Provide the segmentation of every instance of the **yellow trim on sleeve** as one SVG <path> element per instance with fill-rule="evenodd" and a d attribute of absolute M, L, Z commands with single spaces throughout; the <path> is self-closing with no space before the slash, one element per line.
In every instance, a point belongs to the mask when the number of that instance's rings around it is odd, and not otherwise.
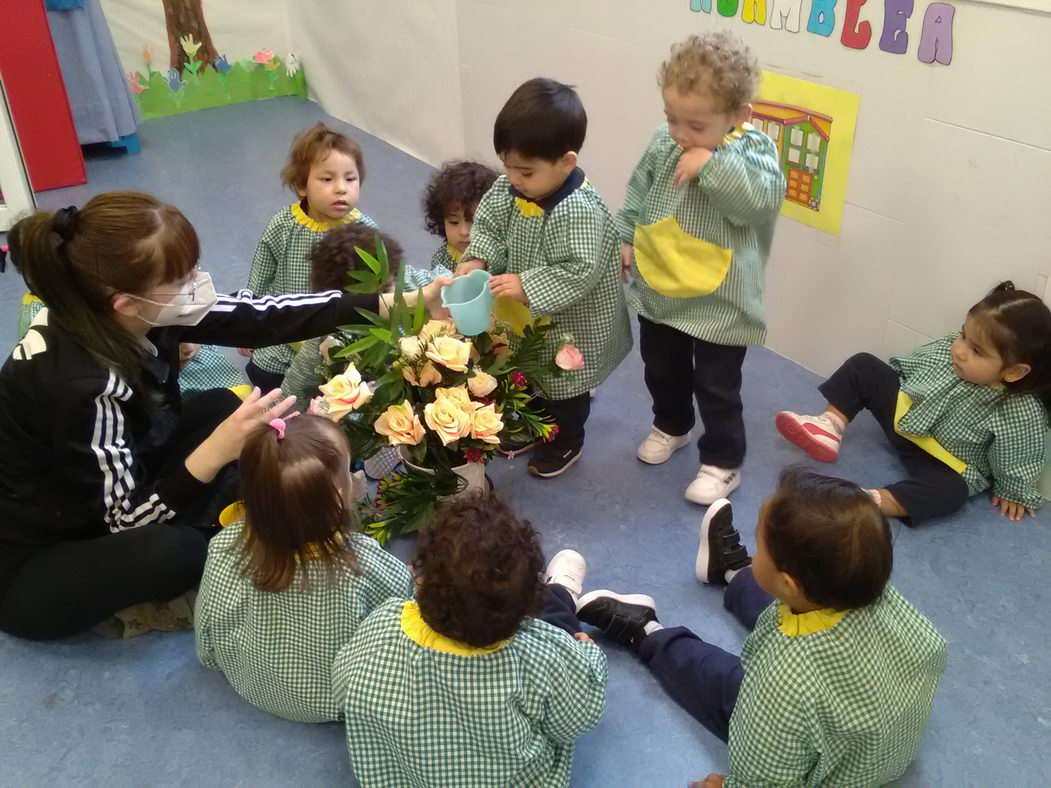
<path fill-rule="evenodd" d="M 850 610 L 837 611 L 829 608 L 798 614 L 792 612 L 788 605 L 781 603 L 778 608 L 779 623 L 778 628 L 782 633 L 790 637 L 799 637 L 830 629 L 837 625 Z"/>
<path fill-rule="evenodd" d="M 356 208 L 350 211 L 343 219 L 324 222 L 319 222 L 313 219 L 306 214 L 299 203 L 296 203 L 291 206 L 292 216 L 303 226 L 315 232 L 327 232 L 345 224 L 351 224 L 357 222 L 362 216 L 360 210 Z"/>
<path fill-rule="evenodd" d="M 429 649 L 462 657 L 472 657 L 488 655 L 500 650 L 510 643 L 510 639 L 483 648 L 473 647 L 453 640 L 431 629 L 422 618 L 417 602 L 408 601 L 404 603 L 401 618 L 401 626 L 403 633 L 419 646 Z"/>
<path fill-rule="evenodd" d="M 967 469 L 967 464 L 945 449 L 935 438 L 928 436 L 918 436 L 902 432 L 898 425 L 902 419 L 910 409 L 913 403 L 910 396 L 902 390 L 899 391 L 894 420 L 896 432 L 951 468 L 958 473 L 962 473 Z"/>
<path fill-rule="evenodd" d="M 23 296 L 21 303 L 24 307 L 35 303 L 43 303 L 41 299 L 29 292 L 26 292 Z"/>

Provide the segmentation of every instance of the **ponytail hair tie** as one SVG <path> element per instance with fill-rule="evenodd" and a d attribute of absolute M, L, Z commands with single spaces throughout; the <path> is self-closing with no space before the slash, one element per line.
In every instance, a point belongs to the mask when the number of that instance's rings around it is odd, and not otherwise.
<path fill-rule="evenodd" d="M 274 429 L 277 433 L 277 439 L 282 441 L 285 437 L 286 423 L 284 419 L 280 418 L 273 418 L 268 424 L 268 426 Z"/>
<path fill-rule="evenodd" d="M 71 241 L 76 231 L 79 220 L 79 209 L 75 206 L 70 206 L 58 210 L 55 214 L 52 221 L 52 228 L 64 242 Z"/>

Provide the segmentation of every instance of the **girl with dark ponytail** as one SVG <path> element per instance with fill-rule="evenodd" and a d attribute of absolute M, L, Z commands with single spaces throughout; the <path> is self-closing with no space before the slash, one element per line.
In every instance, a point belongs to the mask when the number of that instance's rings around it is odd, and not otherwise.
<path fill-rule="evenodd" d="M 131 605 L 169 600 L 199 582 L 214 509 L 226 502 L 215 478 L 237 459 L 246 438 L 293 407 L 294 399 L 254 391 L 243 403 L 228 389 L 209 390 L 182 403 L 178 383 L 181 342 L 256 347 L 305 340 L 361 320 L 356 308 L 383 311 L 378 295 L 350 296 L 337 291 L 256 299 L 249 294 L 216 295 L 209 275 L 198 270 L 200 247 L 195 230 L 179 210 L 141 192 L 107 192 L 94 197 L 81 210 L 41 211 L 17 223 L 10 234 L 11 255 L 30 289 L 45 304 L 0 371 L 0 631 L 33 639 L 59 638 L 83 631 Z M 408 297 L 435 302 L 446 279 Z"/>
<path fill-rule="evenodd" d="M 868 353 L 853 356 L 819 388 L 829 403 L 823 415 L 807 416 L 785 411 L 775 420 L 780 433 L 816 459 L 829 462 L 837 458 L 845 426 L 864 407 L 873 413 L 898 451 L 909 478 L 870 492 L 885 515 L 906 518 L 912 523 L 958 511 L 970 497 L 990 487 L 992 504 L 1012 522 L 1033 514 L 1044 502 L 1037 483 L 1045 463 L 1045 444 L 1051 393 L 1051 309 L 1038 297 L 1003 281 L 969 310 L 960 330 L 887 364 Z"/>

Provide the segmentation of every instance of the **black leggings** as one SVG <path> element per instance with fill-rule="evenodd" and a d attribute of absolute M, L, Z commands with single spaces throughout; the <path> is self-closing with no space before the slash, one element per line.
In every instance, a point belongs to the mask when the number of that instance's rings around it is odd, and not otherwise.
<path fill-rule="evenodd" d="M 199 584 L 206 556 L 209 527 L 223 501 L 217 500 L 230 486 L 227 472 L 189 510 L 181 512 L 174 523 L 150 525 L 124 532 L 51 545 L 34 551 L 15 571 L 0 602 L 0 631 L 34 640 L 58 639 L 85 631 L 122 609 L 142 602 L 162 602 L 173 598 Z M 176 440 L 169 454 L 159 463 L 161 474 L 182 461 L 241 403 L 234 393 L 224 389 L 204 392 L 187 401 L 177 427 Z"/>
<path fill-rule="evenodd" d="M 906 522 L 914 525 L 929 519 L 949 515 L 961 509 L 968 500 L 969 492 L 967 485 L 960 474 L 896 432 L 894 420 L 900 386 L 899 376 L 888 364 L 867 352 L 849 358 L 819 389 L 829 403 L 852 419 L 863 409 L 868 409 L 880 425 L 899 456 L 909 478 L 884 486 L 907 512 Z"/>

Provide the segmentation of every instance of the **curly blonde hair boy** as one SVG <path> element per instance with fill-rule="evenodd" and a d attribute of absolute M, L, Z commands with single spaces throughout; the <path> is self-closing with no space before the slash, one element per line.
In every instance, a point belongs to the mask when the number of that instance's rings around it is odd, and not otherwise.
<path fill-rule="evenodd" d="M 658 82 L 662 90 L 671 86 L 681 93 L 699 92 L 707 95 L 715 101 L 719 110 L 730 113 L 737 112 L 749 103 L 755 94 L 760 74 L 758 60 L 737 36 L 725 30 L 716 30 L 693 36 L 672 46 L 671 55 L 661 66 L 658 76 Z"/>

